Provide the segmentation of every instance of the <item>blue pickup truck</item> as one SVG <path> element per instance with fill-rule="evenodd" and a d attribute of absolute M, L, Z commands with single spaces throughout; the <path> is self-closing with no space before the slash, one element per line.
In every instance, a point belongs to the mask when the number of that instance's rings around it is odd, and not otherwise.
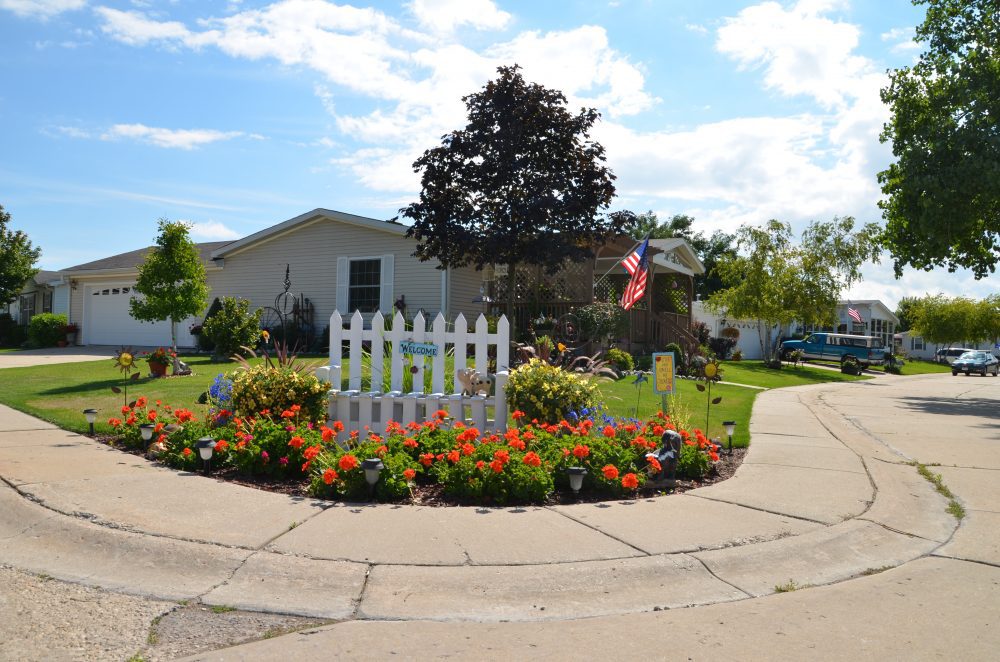
<path fill-rule="evenodd" d="M 804 359 L 822 360 L 842 362 L 847 355 L 853 355 L 864 368 L 874 365 L 882 365 L 885 361 L 885 348 L 879 337 L 828 333 L 813 333 L 804 339 L 785 341 L 781 343 L 781 358 L 786 359 L 794 350 L 801 350 Z"/>

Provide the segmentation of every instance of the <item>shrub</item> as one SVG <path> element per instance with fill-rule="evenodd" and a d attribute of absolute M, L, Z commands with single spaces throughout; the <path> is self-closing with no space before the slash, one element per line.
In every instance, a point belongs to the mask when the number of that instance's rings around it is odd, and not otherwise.
<path fill-rule="evenodd" d="M 618 348 L 610 348 L 605 354 L 606 361 L 612 364 L 619 372 L 630 371 L 635 370 L 635 363 L 631 354 Z"/>
<path fill-rule="evenodd" d="M 13 318 L 9 313 L 0 313 L 0 345 L 5 346 L 20 346 L 26 339 L 24 330 Z"/>
<path fill-rule="evenodd" d="M 581 329 L 587 337 L 596 340 L 602 341 L 606 338 L 623 336 L 628 330 L 628 315 L 618 304 L 598 302 L 581 307 L 575 311 L 580 323 Z"/>
<path fill-rule="evenodd" d="M 707 345 L 711 336 L 711 329 L 705 322 L 697 321 L 692 324 L 691 331 L 696 338 L 699 345 Z"/>
<path fill-rule="evenodd" d="M 841 372 L 844 374 L 853 375 L 857 376 L 862 374 L 863 370 L 862 367 L 857 358 L 852 355 L 846 355 L 841 364 Z"/>
<path fill-rule="evenodd" d="M 328 400 L 329 383 L 320 381 L 315 375 L 297 371 L 292 368 L 262 364 L 239 369 L 227 376 L 232 381 L 231 398 L 234 413 L 241 417 L 256 417 L 263 416 L 276 419 L 285 411 L 290 411 L 293 406 L 299 406 L 306 421 L 315 422 L 325 420 Z"/>
<path fill-rule="evenodd" d="M 28 331 L 28 340 L 31 345 L 37 347 L 48 347 L 55 346 L 59 340 L 65 340 L 65 328 L 68 322 L 67 316 L 63 314 L 42 313 L 33 316 L 29 322 Z"/>
<path fill-rule="evenodd" d="M 201 324 L 195 325 L 192 329 L 192 334 L 196 331 L 198 346 L 200 350 L 208 352 L 213 352 L 215 348 L 214 343 L 204 331 L 204 324 L 218 313 L 222 306 L 220 299 L 216 297 L 210 306 Z"/>
<path fill-rule="evenodd" d="M 224 297 L 219 310 L 204 322 L 201 335 L 207 336 L 214 346 L 213 359 L 225 359 L 237 354 L 246 353 L 241 347 L 253 347 L 257 342 L 260 332 L 259 326 L 261 313 L 259 309 L 251 314 L 249 310 L 250 302 L 245 299 L 238 299 L 231 297 Z"/>
<path fill-rule="evenodd" d="M 730 356 L 731 352 L 737 343 L 737 339 L 729 337 L 718 337 L 716 338 L 711 338 L 709 342 L 709 346 L 711 350 L 719 360 L 727 360 Z"/>
<path fill-rule="evenodd" d="M 534 358 L 512 371 L 506 387 L 506 399 L 512 410 L 519 410 L 525 413 L 528 420 L 536 419 L 542 422 L 558 422 L 567 416 L 569 411 L 578 411 L 595 406 L 599 395 L 597 384 L 589 378 L 582 377 Z"/>
<path fill-rule="evenodd" d="M 686 366 L 685 355 L 678 343 L 669 343 L 664 349 L 665 352 L 672 352 L 674 355 L 674 363 L 677 374 L 686 374 Z"/>
<path fill-rule="evenodd" d="M 731 360 L 736 361 L 743 361 L 743 353 L 741 349 L 737 348 L 732 352 Z"/>
<path fill-rule="evenodd" d="M 648 371 L 652 369 L 652 363 L 653 363 L 651 355 L 645 355 L 641 356 L 637 356 L 634 360 L 636 370 Z"/>

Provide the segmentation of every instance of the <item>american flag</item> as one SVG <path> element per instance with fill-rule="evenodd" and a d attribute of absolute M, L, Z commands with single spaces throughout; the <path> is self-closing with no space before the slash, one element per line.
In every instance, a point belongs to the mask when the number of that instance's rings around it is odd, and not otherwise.
<path fill-rule="evenodd" d="M 859 324 L 863 324 L 863 320 L 860 313 L 854 308 L 849 306 L 847 312 L 849 317 L 854 320 Z"/>
<path fill-rule="evenodd" d="M 648 246 L 648 236 L 638 248 L 623 259 L 622 264 L 627 272 L 632 276 L 622 296 L 621 303 L 623 309 L 628 310 L 643 297 L 646 286 L 648 271 L 648 263 L 646 257 L 646 253 Z"/>

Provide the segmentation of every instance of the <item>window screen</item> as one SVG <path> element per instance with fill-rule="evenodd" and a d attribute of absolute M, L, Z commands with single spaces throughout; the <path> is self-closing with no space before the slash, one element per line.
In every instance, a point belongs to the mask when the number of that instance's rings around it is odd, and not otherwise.
<path fill-rule="evenodd" d="M 352 260 L 350 264 L 349 285 L 349 311 L 359 310 L 364 313 L 373 312 L 379 308 L 381 284 L 381 259 L 369 259 L 365 260 Z"/>

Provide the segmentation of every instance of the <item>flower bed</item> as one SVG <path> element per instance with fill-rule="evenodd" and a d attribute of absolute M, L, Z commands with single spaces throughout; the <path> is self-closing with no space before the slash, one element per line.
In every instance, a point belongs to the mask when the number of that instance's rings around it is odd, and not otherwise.
<path fill-rule="evenodd" d="M 228 408 L 233 384 L 221 375 L 206 395 L 207 411 L 204 415 L 141 398 L 121 409 L 121 416 L 109 420 L 117 435 L 115 443 L 148 453 L 169 466 L 194 471 L 203 466 L 196 447 L 199 439 L 210 437 L 215 443 L 212 465 L 218 472 L 241 479 L 308 483 L 307 492 L 315 497 L 353 501 L 361 500 L 398 501 L 412 500 L 415 492 L 430 490 L 451 502 L 490 505 L 543 503 L 569 490 L 567 468 L 586 468 L 581 494 L 583 498 L 619 498 L 637 494 L 661 467 L 645 455 L 658 448 L 663 431 L 677 428 L 663 412 L 647 421 L 612 419 L 598 409 L 571 413 L 557 424 L 528 421 L 520 410 L 513 414 L 519 425 L 502 434 L 473 428 L 449 419 L 444 411 L 437 412 L 431 421 L 404 427 L 393 423 L 384 434 L 354 432 L 342 445 L 335 440 L 342 423 L 317 420 L 297 403 L 279 411 L 264 409 L 251 416 L 237 416 Z M 702 480 L 719 460 L 718 448 L 699 430 L 677 430 L 684 441 L 676 475 L 681 479 Z M 380 459 L 382 468 L 373 489 L 369 487 L 362 464 L 367 459 Z M 151 426 L 149 443 L 142 440 L 141 425 Z"/>

